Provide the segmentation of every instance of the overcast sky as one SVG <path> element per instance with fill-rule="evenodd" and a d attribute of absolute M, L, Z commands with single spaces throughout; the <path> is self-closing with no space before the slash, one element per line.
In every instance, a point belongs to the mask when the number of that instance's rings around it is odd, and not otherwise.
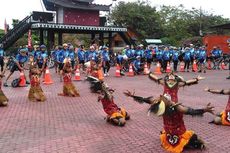
<path fill-rule="evenodd" d="M 4 20 L 6 19 L 7 23 L 11 25 L 12 18 L 17 19 L 22 19 L 28 15 L 33 11 L 42 11 L 42 7 L 40 1 L 43 1 L 41 0 L 2 0 L 1 2 L 0 15 L 0 28 L 3 29 L 4 27 Z M 217 0 L 219 1 L 213 0 L 147 0 L 152 4 L 150 5 L 155 6 L 157 7 L 161 5 L 169 5 L 178 6 L 179 4 L 183 4 L 186 8 L 190 8 L 189 9 L 193 7 L 198 9 L 201 7 L 203 10 L 212 12 L 217 15 L 222 15 L 227 18 L 230 18 L 230 13 L 229 0 Z M 111 4 L 113 0 L 94 0 L 95 3 L 104 4 Z M 137 1 L 135 0 L 125 0 L 128 1 Z M 118 0 L 116 1 L 120 1 L 122 0 Z"/>

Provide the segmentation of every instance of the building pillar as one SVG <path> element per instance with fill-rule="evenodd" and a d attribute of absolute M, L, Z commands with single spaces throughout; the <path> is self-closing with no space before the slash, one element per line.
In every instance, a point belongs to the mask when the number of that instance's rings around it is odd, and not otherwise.
<path fill-rule="evenodd" d="M 54 32 L 52 30 L 48 30 L 47 43 L 47 49 L 49 50 L 53 49 L 54 45 Z"/>
<path fill-rule="evenodd" d="M 61 45 L 61 47 L 63 43 L 62 32 L 58 32 L 58 45 Z"/>
<path fill-rule="evenodd" d="M 40 29 L 40 45 L 44 44 L 44 30 L 42 29 Z"/>
<path fill-rule="evenodd" d="M 109 32 L 108 43 L 109 41 L 109 47 L 108 45 L 109 49 L 112 49 L 113 38 L 112 37 L 112 32 Z"/>
<path fill-rule="evenodd" d="M 101 32 L 99 34 L 99 46 L 104 46 L 104 34 L 105 33 Z"/>
<path fill-rule="evenodd" d="M 91 44 L 94 44 L 95 43 L 95 39 L 96 35 L 95 33 L 91 33 Z"/>

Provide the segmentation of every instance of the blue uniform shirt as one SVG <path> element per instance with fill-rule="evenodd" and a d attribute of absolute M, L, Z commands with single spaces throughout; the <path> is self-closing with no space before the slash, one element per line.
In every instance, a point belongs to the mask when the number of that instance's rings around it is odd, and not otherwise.
<path fill-rule="evenodd" d="M 206 58 L 206 51 L 205 50 L 201 50 L 199 51 L 199 55 L 198 59 L 201 60 L 205 60 Z"/>
<path fill-rule="evenodd" d="M 101 54 L 102 54 L 103 61 L 109 61 L 110 60 L 109 53 L 108 51 L 104 50 L 103 50 Z"/>
<path fill-rule="evenodd" d="M 28 61 L 28 56 L 22 56 L 21 54 L 17 54 L 15 60 L 15 62 L 20 62 L 18 63 L 23 64 Z"/>
<path fill-rule="evenodd" d="M 78 57 L 79 61 L 85 61 L 85 58 L 86 54 L 84 50 L 79 49 L 78 52 Z"/>
<path fill-rule="evenodd" d="M 157 50 L 156 53 L 156 57 L 158 60 L 162 60 L 163 51 L 161 50 Z"/>
<path fill-rule="evenodd" d="M 145 58 L 148 59 L 152 59 L 153 55 L 153 50 L 146 50 L 145 53 Z"/>
<path fill-rule="evenodd" d="M 141 68 L 141 61 L 139 60 L 135 60 L 133 63 L 135 71 L 136 70 L 137 70 Z"/>
<path fill-rule="evenodd" d="M 75 59 L 75 52 L 73 51 L 69 51 L 69 57 L 71 60 L 72 61 L 76 60 Z"/>
<path fill-rule="evenodd" d="M 191 59 L 191 55 L 190 51 L 186 51 L 184 54 L 184 60 L 186 61 L 190 61 Z"/>
<path fill-rule="evenodd" d="M 4 57 L 5 53 L 3 49 L 0 49 L 0 57 Z"/>
<path fill-rule="evenodd" d="M 179 53 L 179 52 L 174 50 L 172 54 L 172 57 L 173 61 L 178 61 Z"/>
<path fill-rule="evenodd" d="M 162 56 L 163 60 L 170 60 L 170 52 L 168 51 L 164 51 Z"/>

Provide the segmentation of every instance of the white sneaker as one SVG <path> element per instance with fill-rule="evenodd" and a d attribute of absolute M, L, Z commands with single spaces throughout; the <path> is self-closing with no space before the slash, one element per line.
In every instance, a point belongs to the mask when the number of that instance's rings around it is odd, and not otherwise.
<path fill-rule="evenodd" d="M 107 73 L 107 76 L 109 76 L 109 73 Z"/>
<path fill-rule="evenodd" d="M 104 77 L 108 76 L 106 75 L 108 74 L 104 74 Z"/>

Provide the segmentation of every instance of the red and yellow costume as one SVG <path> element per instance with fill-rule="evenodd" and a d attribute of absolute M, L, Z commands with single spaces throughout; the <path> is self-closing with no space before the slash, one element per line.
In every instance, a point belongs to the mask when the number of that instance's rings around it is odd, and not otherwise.
<path fill-rule="evenodd" d="M 75 97 L 79 97 L 80 95 L 78 91 L 76 89 L 73 83 L 72 82 L 72 70 L 70 62 L 68 59 L 65 59 L 64 63 L 63 72 L 63 82 L 64 80 L 63 89 L 63 93 L 58 95 L 64 96 Z"/>
<path fill-rule="evenodd" d="M 124 108 L 120 108 L 115 104 L 113 100 L 109 100 L 109 99 L 104 98 L 102 99 L 101 100 L 103 107 L 103 108 L 105 112 L 108 116 L 109 119 L 118 118 L 123 118 L 125 119 L 127 115 L 126 110 Z"/>
<path fill-rule="evenodd" d="M 40 85 L 40 78 L 38 74 L 30 74 L 30 82 L 31 84 L 28 96 L 28 99 L 31 101 L 39 101 L 43 102 L 47 99 L 46 98 L 42 89 Z"/>
<path fill-rule="evenodd" d="M 64 84 L 63 87 L 63 94 L 64 96 L 68 96 L 79 97 L 80 95 L 76 89 L 72 82 L 72 78 L 71 73 L 65 73 L 63 77 Z"/>
<path fill-rule="evenodd" d="M 2 86 L 2 82 L 1 77 L 0 79 L 0 106 L 7 106 L 8 102 L 8 99 L 3 92 L 1 88 Z M 0 78 L 1 76 L 2 77 L 1 75 Z"/>
<path fill-rule="evenodd" d="M 230 94 L 229 97 L 227 105 L 225 110 L 223 111 L 222 111 L 220 115 L 221 115 L 221 121 L 223 125 L 227 125 L 230 126 Z"/>

